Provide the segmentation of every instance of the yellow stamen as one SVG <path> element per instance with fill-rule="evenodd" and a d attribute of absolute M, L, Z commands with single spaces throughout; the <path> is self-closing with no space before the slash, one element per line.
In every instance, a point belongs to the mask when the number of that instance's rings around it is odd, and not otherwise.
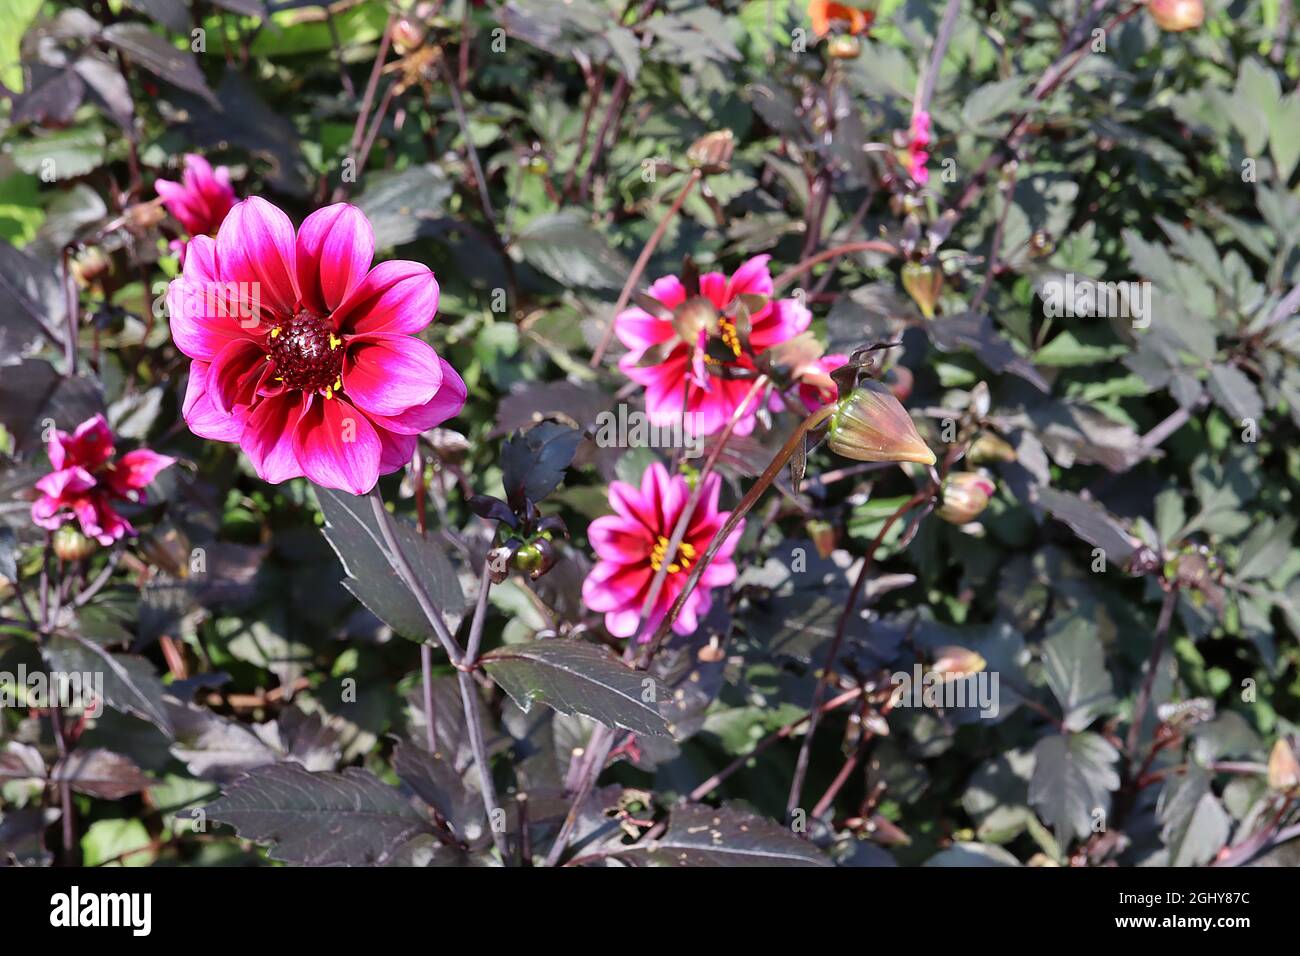
<path fill-rule="evenodd" d="M 332 389 L 341 391 L 343 386 L 341 380 L 341 376 L 337 378 Z"/>
<path fill-rule="evenodd" d="M 698 555 L 694 546 L 687 542 L 682 542 L 678 548 L 677 554 L 678 560 L 668 565 L 668 574 L 675 574 L 691 568 L 692 560 Z M 650 562 L 653 570 L 658 571 L 662 568 L 669 543 L 668 537 L 660 535 L 650 555 Z"/>
<path fill-rule="evenodd" d="M 342 344 L 342 340 L 334 335 L 333 333 L 330 333 L 328 341 L 330 350 L 337 350 Z"/>
<path fill-rule="evenodd" d="M 279 326 L 272 328 L 269 336 L 273 339 L 278 337 L 282 330 Z"/>

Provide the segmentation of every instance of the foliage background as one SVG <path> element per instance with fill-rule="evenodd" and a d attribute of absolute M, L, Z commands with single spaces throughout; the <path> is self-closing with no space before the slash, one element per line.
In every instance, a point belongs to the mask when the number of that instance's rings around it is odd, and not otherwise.
<path fill-rule="evenodd" d="M 422 7 L 429 34 L 381 74 L 368 111 L 361 103 L 393 9 L 383 3 L 143 0 L 86 4 L 7 0 L 0 7 L 0 78 L 9 92 L 0 139 L 0 651 L 5 672 L 77 652 L 125 661 L 104 717 L 77 725 L 72 758 L 60 758 L 47 713 L 8 707 L 0 715 L 0 857 L 9 863 L 244 864 L 264 862 L 461 864 L 492 859 L 452 668 L 435 658 L 436 759 L 425 748 L 418 614 L 412 624 L 382 553 L 363 553 L 366 516 L 341 497 L 258 482 L 236 449 L 193 438 L 178 416 L 187 365 L 155 308 L 176 263 L 165 242 L 176 226 L 133 214 L 191 150 L 231 166 L 239 194 L 268 196 L 298 220 L 333 197 L 357 202 L 374 222 L 382 254 L 428 262 L 442 286 L 440 317 L 426 335 L 471 387 L 464 414 L 426 439 L 424 472 L 383 483 L 401 515 L 428 515 L 427 550 L 454 623 L 470 616 L 488 532 L 466 505 L 470 494 L 503 494 L 503 441 L 541 417 L 587 428 L 625 384 L 612 359 L 589 366 L 631 267 L 691 175 L 686 152 L 700 135 L 728 128 L 737 142 L 731 165 L 690 193 L 650 257 L 647 279 L 677 271 L 684 257 L 729 271 L 752 254 L 771 253 L 775 274 L 825 249 L 883 236 L 901 253 L 850 252 L 800 277 L 829 351 L 901 338 L 893 357 L 915 377 L 908 405 L 934 448 L 945 417 L 1014 446 L 978 535 L 925 516 L 904 549 L 902 521 L 882 538 L 867 603 L 837 661 L 841 687 L 865 689 L 952 644 L 980 652 L 1003 682 L 999 716 L 847 705 L 822 720 L 799 806 L 809 809 L 848 764 L 843 786 L 799 834 L 782 824 L 806 713 L 853 567 L 915 484 L 898 468 L 818 481 L 847 463 L 817 449 L 799 494 L 767 496 L 745 534 L 743 577 L 699 634 L 669 650 L 655 672 L 674 689 L 674 739 L 637 734 L 576 806 L 575 857 L 598 863 L 1101 864 L 1292 862 L 1298 813 L 1274 747 L 1296 733 L 1300 558 L 1295 536 L 1300 424 L 1300 250 L 1300 52 L 1287 3 L 1214 3 L 1198 31 L 1162 33 L 1143 7 L 1104 1 L 959 3 L 929 104 L 936 131 L 930 184 L 919 202 L 907 196 L 890 157 L 941 35 L 945 3 L 884 1 L 858 58 L 831 62 L 794 2 L 521 0 Z M 48 418 L 68 428 L 102 407 L 119 436 L 177 456 L 102 589 L 42 647 L 14 613 L 12 579 L 38 575 L 43 553 L 24 495 L 46 467 L 40 435 Z M 607 482 L 634 479 L 656 453 L 583 445 L 542 510 L 563 516 L 571 534 L 556 568 L 535 583 L 518 574 L 491 590 L 485 647 L 521 647 L 545 637 L 601 642 L 600 620 L 581 606 L 589 520 L 607 511 Z M 526 844 L 541 863 L 574 796 L 572 760 L 595 724 L 540 704 L 525 714 L 495 681 L 478 687 L 513 862 Z M 1038 292 L 1061 275 L 1153 283 L 1150 327 L 1121 318 L 1048 319 Z M 721 464 L 733 505 L 795 424 L 781 414 L 751 439 L 733 441 Z M 937 319 L 926 321 L 900 284 L 901 261 L 933 253 L 947 274 Z M 77 285 L 65 267 L 97 248 L 112 259 L 101 279 Z M 714 791 L 677 802 L 761 741 L 770 742 Z M 75 843 L 62 847 L 57 789 L 75 790 Z M 1130 734 L 1145 667 L 1157 663 L 1149 710 Z M 1151 655 L 1165 594 L 1171 594 L 1167 652 Z M 86 582 L 108 565 L 103 552 L 64 572 Z M 1139 542 L 1158 555 L 1144 575 L 1124 568 Z M 696 656 L 712 634 L 726 637 L 723 661 Z M 590 713 L 593 691 L 580 672 L 570 691 Z M 248 808 L 276 814 L 274 827 L 248 825 Z M 1108 519 L 1069 496 L 1085 492 L 1106 506 Z"/>

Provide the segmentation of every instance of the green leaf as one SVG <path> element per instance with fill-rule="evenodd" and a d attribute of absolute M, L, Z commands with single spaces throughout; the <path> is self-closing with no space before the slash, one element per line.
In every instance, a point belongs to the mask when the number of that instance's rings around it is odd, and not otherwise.
<path fill-rule="evenodd" d="M 355 866 L 384 864 L 411 840 L 432 831 L 432 824 L 395 788 L 383 783 L 366 770 L 350 768 L 341 773 L 327 772 L 311 773 L 290 762 L 254 769 L 223 790 L 223 796 L 203 809 L 212 820 L 234 826 L 241 837 L 272 846 L 269 854 L 272 859 L 310 866 L 342 865 Z"/>
<path fill-rule="evenodd" d="M 165 687 L 156 675 L 152 663 L 141 657 L 124 654 L 112 654 L 103 646 L 79 636 L 58 633 L 50 636 L 41 649 L 51 669 L 67 673 L 102 675 L 104 701 L 110 706 L 150 722 L 170 736 L 172 732 L 171 722 L 163 701 Z"/>
<path fill-rule="evenodd" d="M 701 804 L 687 803 L 674 808 L 670 813 L 668 829 L 660 839 L 631 847 L 625 855 L 643 857 L 658 865 L 685 867 L 807 867 L 830 866 L 831 862 L 811 843 L 798 837 L 789 829 L 738 804 L 726 804 L 717 809 Z"/>
<path fill-rule="evenodd" d="M 437 232 L 436 223 L 446 215 L 445 205 L 453 190 L 453 185 L 441 168 L 428 164 L 409 168 L 395 173 L 378 173 L 366 179 L 367 187 L 356 202 L 374 227 L 376 248 L 387 249 L 409 242 L 420 236 Z"/>
<path fill-rule="evenodd" d="M 1119 787 L 1119 776 L 1114 766 L 1119 757 L 1118 751 L 1101 736 L 1091 733 L 1050 735 L 1041 739 L 1034 749 L 1035 764 L 1029 787 L 1029 802 L 1056 832 L 1057 842 L 1063 846 L 1069 842 L 1072 835 L 1082 839 L 1094 832 L 1094 823 L 1103 824 L 1110 808 L 1110 793 Z"/>
<path fill-rule="evenodd" d="M 605 237 L 591 226 L 581 214 L 573 211 L 563 211 L 534 218 L 516 238 L 513 245 L 527 262 L 562 285 L 601 289 L 620 289 L 630 269 L 630 264 L 610 246 Z"/>
<path fill-rule="evenodd" d="M 1232 821 L 1211 790 L 1209 773 L 1203 768 L 1192 764 L 1184 774 L 1172 776 L 1162 791 L 1157 806 L 1157 815 L 1163 825 L 1162 834 L 1169 856 L 1167 865 L 1179 867 L 1200 866 L 1212 860 L 1227 842 Z"/>
<path fill-rule="evenodd" d="M 5 9 L 4 13 L 5 29 L 0 32 L 0 82 L 14 93 L 22 93 L 24 88 L 24 79 L 20 54 L 20 45 L 24 34 L 42 5 L 43 0 L 5 0 Z"/>
<path fill-rule="evenodd" d="M 58 131 L 16 143 L 10 151 L 15 165 L 24 172 L 52 180 L 68 180 L 87 174 L 102 165 L 105 160 L 105 136 L 98 127 L 85 127 Z"/>
<path fill-rule="evenodd" d="M 1083 730 L 1098 716 L 1110 710 L 1116 704 L 1111 677 L 1105 666 L 1104 649 L 1096 635 L 1095 624 L 1078 615 L 1055 623 L 1054 633 L 1043 642 L 1043 671 L 1046 682 L 1062 708 L 1065 728 L 1074 731 Z"/>
<path fill-rule="evenodd" d="M 1288 516 L 1276 521 L 1266 519 L 1256 525 L 1242 545 L 1236 575 L 1238 579 L 1245 580 L 1269 578 L 1284 564 L 1293 547 L 1298 523 L 1295 517 Z"/>
<path fill-rule="evenodd" d="M 603 647 L 575 639 L 552 639 L 505 646 L 486 653 L 482 659 L 485 670 L 526 713 L 536 700 L 566 714 L 580 714 L 610 727 L 621 727 L 638 734 L 670 737 L 672 730 L 659 710 L 661 692 L 666 692 L 651 675 L 624 664 Z"/>
<path fill-rule="evenodd" d="M 391 562 L 369 498 L 315 486 L 315 494 L 325 520 L 324 535 L 341 560 L 348 577 L 343 583 L 369 610 L 404 637 L 418 641 L 435 638 L 435 632 L 413 595 L 401 580 Z M 434 604 L 447 619 L 448 627 L 455 630 L 465 605 L 464 595 L 454 568 L 432 532 L 423 536 L 405 521 L 393 517 L 394 535 L 403 553 Z"/>

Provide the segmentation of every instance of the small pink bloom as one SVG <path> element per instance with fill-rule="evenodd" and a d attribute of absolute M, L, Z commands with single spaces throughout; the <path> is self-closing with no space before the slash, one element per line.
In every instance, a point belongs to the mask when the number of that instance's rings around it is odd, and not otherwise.
<path fill-rule="evenodd" d="M 155 188 L 165 207 L 179 220 L 191 237 L 214 235 L 236 201 L 236 195 L 230 183 L 229 168 L 222 166 L 214 170 L 205 158 L 196 154 L 187 154 L 184 158 L 184 167 L 181 183 L 160 178 L 155 181 Z"/>
<path fill-rule="evenodd" d="M 144 501 L 144 490 L 161 471 L 173 464 L 176 459 L 144 449 L 130 452 L 113 461 L 115 451 L 113 437 L 103 416 L 97 415 L 81 424 L 72 435 L 57 430 L 47 445 L 47 453 L 54 470 L 35 484 L 41 495 L 32 507 L 32 520 L 40 527 L 53 530 L 76 517 L 84 534 L 105 546 L 126 535 L 135 535 L 135 530 L 113 507 L 114 500 Z"/>
<path fill-rule="evenodd" d="M 931 119 L 929 113 L 922 110 L 913 119 L 909 134 L 909 141 L 907 147 L 909 176 L 919 185 L 923 186 L 928 182 L 929 176 L 928 166 L 929 156 L 927 149 L 932 140 Z"/>
<path fill-rule="evenodd" d="M 257 196 L 233 206 L 214 240 L 200 235 L 191 242 L 182 273 L 168 288 L 171 331 L 177 347 L 193 360 L 182 412 L 188 425 L 198 436 L 240 444 L 262 479 L 275 484 L 302 475 L 323 486 L 364 495 L 382 475 L 398 470 L 412 457 L 420 433 L 460 413 L 468 391 L 456 371 L 416 336 L 435 316 L 440 287 L 427 266 L 395 259 L 371 267 L 375 243 L 371 225 L 357 207 L 339 203 L 313 212 L 296 232 L 284 212 Z"/>
<path fill-rule="evenodd" d="M 653 424 L 669 426 L 681 420 L 683 410 L 694 414 L 686 419 L 687 428 L 695 434 L 708 435 L 723 429 L 752 387 L 752 379 L 726 379 L 710 373 L 709 366 L 720 361 L 705 352 L 706 341 L 690 344 L 681 340 L 671 318 L 658 316 L 636 307 L 621 312 L 615 319 L 615 333 L 630 351 L 620 362 L 620 367 L 632 380 L 646 387 L 646 408 Z M 759 255 L 743 263 L 730 278 L 717 271 L 700 276 L 700 293 L 720 314 L 741 295 L 759 296 L 767 300 L 751 314 L 750 346 L 758 353 L 804 332 L 811 322 L 811 313 L 794 299 L 772 299 L 773 283 L 767 264 L 770 256 Z M 676 276 L 661 278 L 650 287 L 649 295 L 670 312 L 686 302 L 686 288 Z M 752 372 L 756 369 L 751 357 L 742 350 L 733 324 L 724 317 L 720 319 L 722 345 L 735 356 L 723 365 Z M 752 402 L 734 431 L 742 436 L 752 433 L 758 402 Z M 667 353 L 660 362 L 646 364 L 647 352 L 668 346 Z"/>
<path fill-rule="evenodd" d="M 797 394 L 810 413 L 838 400 L 838 388 L 829 375 L 850 360 L 848 355 L 841 354 L 827 354 L 796 374 L 798 381 Z M 787 407 L 781 396 L 774 394 L 770 400 L 769 408 L 773 411 L 783 410 Z"/>
<path fill-rule="evenodd" d="M 640 489 L 617 480 L 610 484 L 610 502 L 616 513 L 596 519 L 589 527 L 589 540 L 599 560 L 583 584 L 583 600 L 590 609 L 604 614 L 608 632 L 623 639 L 634 635 L 652 582 L 663 561 L 671 535 L 692 490 L 680 475 L 669 475 L 663 464 L 655 463 L 645 470 Z M 706 478 L 703 493 L 680 546 L 669 566 L 664 583 L 641 634 L 646 641 L 681 593 L 694 562 L 701 558 L 731 513 L 717 511 L 721 479 L 715 473 Z M 710 589 L 731 584 L 738 574 L 731 557 L 745 526 L 742 521 L 713 558 L 672 627 L 677 634 L 692 634 L 711 605 Z"/>

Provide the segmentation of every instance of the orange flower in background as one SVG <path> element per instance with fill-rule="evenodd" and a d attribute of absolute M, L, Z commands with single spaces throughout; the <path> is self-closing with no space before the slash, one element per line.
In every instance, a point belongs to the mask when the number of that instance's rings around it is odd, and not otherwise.
<path fill-rule="evenodd" d="M 811 0 L 808 9 L 814 32 L 820 39 L 832 32 L 846 33 L 850 35 L 858 35 L 866 33 L 874 20 L 874 12 L 851 7 L 831 0 Z"/>

